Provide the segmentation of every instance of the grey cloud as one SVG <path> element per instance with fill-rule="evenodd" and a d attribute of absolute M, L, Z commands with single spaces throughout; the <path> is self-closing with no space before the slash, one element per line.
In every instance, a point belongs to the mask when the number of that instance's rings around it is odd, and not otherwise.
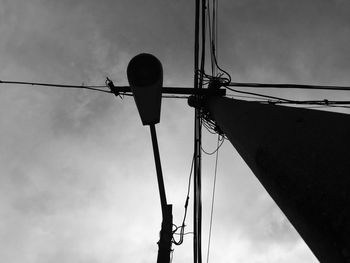
<path fill-rule="evenodd" d="M 349 71 L 348 55 L 350 50 L 348 45 L 349 33 L 348 28 L 349 20 L 348 15 L 349 5 L 345 3 L 338 4 L 334 1 L 271 1 L 267 5 L 266 1 L 248 1 L 232 4 L 227 1 L 223 3 L 223 18 L 221 23 L 223 36 L 219 39 L 221 47 L 221 54 L 228 54 L 220 60 L 238 76 L 246 77 L 250 80 L 254 80 L 254 75 L 249 74 L 250 69 L 258 67 L 267 73 L 269 68 L 274 74 L 270 76 L 264 76 L 264 78 L 279 78 L 297 82 L 315 81 L 326 83 L 348 80 L 345 73 Z"/>
<path fill-rule="evenodd" d="M 123 102 L 108 95 L 81 91 L 8 87 L 0 90 L 0 134 L 3 139 L 1 151 L 1 204 L 3 208 L 0 244 L 9 252 L 0 251 L 0 259 L 7 262 L 42 263 L 61 261 L 70 262 L 143 262 L 144 256 L 150 261 L 155 259 L 160 218 L 158 194 L 154 174 L 153 158 L 148 130 L 142 126 L 132 99 L 125 98 Z M 193 66 L 193 3 L 186 1 L 98 1 L 58 1 L 50 0 L 26 1 L 0 1 L 1 62 L 0 67 L 1 78 L 80 84 L 81 81 L 101 83 L 107 75 L 120 84 L 126 84 L 125 69 L 130 58 L 140 52 L 152 52 L 159 56 L 165 69 L 165 81 L 173 85 L 192 84 Z M 332 82 L 348 80 L 348 3 L 344 1 L 220 1 L 219 63 L 239 81 L 275 80 Z M 276 246 L 284 253 L 289 249 L 297 252 L 278 262 L 289 262 L 293 259 L 311 258 L 305 247 L 299 248 L 299 240 L 295 232 L 271 201 L 263 198 L 266 194 L 253 178 L 236 155 L 232 146 L 219 153 L 222 160 L 221 188 L 217 195 L 216 226 L 217 241 L 237 245 L 233 240 L 241 236 L 242 246 L 255 251 L 245 262 L 255 259 L 259 262 L 272 262 L 263 257 L 264 252 L 273 254 Z M 163 103 L 162 121 L 158 131 L 168 190 L 174 204 L 175 218 L 182 218 L 182 195 L 186 188 L 192 151 L 193 113 L 185 103 L 168 101 Z M 190 258 L 190 249 L 177 248 L 174 255 L 177 261 Z M 187 235 L 186 246 L 191 247 L 191 236 Z M 218 255 L 217 262 L 231 260 Z M 204 196 L 203 200 L 208 201 L 210 196 Z"/>

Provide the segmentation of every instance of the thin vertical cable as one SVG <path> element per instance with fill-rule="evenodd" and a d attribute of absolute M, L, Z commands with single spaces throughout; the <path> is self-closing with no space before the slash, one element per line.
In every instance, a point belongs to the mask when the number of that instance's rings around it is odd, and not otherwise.
<path fill-rule="evenodd" d="M 207 0 L 206 6 L 207 16 L 208 25 L 209 41 L 209 52 L 211 60 L 211 71 L 213 77 L 214 75 L 214 65 L 213 50 L 212 33 L 211 18 L 210 11 L 211 9 L 210 4 L 210 0 Z"/>
<path fill-rule="evenodd" d="M 209 235 L 208 239 L 207 256 L 207 263 L 209 263 L 209 257 L 211 242 L 211 235 L 212 231 L 213 215 L 214 207 L 215 195 L 216 185 L 218 160 L 219 149 L 220 147 L 219 143 L 220 139 L 220 135 L 218 135 L 217 146 L 216 157 L 215 164 L 213 188 L 212 192 L 211 211 L 210 218 Z"/>

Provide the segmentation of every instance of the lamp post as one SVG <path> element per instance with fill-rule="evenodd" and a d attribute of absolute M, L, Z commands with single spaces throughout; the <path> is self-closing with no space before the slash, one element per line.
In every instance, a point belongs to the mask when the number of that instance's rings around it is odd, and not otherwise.
<path fill-rule="evenodd" d="M 172 237 L 172 205 L 168 205 L 167 203 L 161 164 L 155 125 L 160 122 L 161 100 L 161 92 L 163 81 L 163 71 L 161 63 L 156 57 L 150 54 L 143 53 L 134 57 L 129 63 L 127 70 L 127 76 L 143 125 L 150 125 L 150 130 L 157 175 L 157 179 L 160 197 L 162 213 L 162 225 L 160 235 L 157 263 L 170 263 L 170 257 Z"/>

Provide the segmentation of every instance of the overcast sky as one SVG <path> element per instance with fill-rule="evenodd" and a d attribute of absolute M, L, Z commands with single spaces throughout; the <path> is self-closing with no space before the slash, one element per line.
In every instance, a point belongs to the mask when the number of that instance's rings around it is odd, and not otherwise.
<path fill-rule="evenodd" d="M 0 262 L 15 263 L 77 263 L 156 262 L 157 244 L 161 221 L 160 204 L 149 132 L 141 123 L 133 99 L 129 98 L 121 100 L 112 95 L 92 91 L 6 85 L 0 84 L 0 133 L 2 145 L 0 153 Z M 0 80 L 7 80 L 102 85 L 107 76 L 117 84 L 126 85 L 126 67 L 131 57 L 142 52 L 154 53 L 163 63 L 165 85 L 191 86 L 193 82 L 194 1 L 174 0 L 0 0 Z M 220 65 L 230 72 L 234 82 L 283 82 L 350 85 L 350 1 L 346 0 L 226 0 L 219 2 L 219 33 L 218 60 Z M 216 200 L 210 256 L 211 262 L 270 263 L 311 263 L 317 260 L 236 152 L 228 140 L 220 150 Z M 193 149 L 193 110 L 187 106 L 186 100 L 163 99 L 162 116 L 157 129 L 168 200 L 174 207 L 174 223 L 181 224 Z M 206 248 L 209 218 L 210 198 L 215 161 L 213 156 L 203 156 L 204 248 Z M 345 98 L 346 93 L 275 91 L 271 94 L 294 98 Z M 173 263 L 192 262 L 192 235 L 186 235 L 184 245 L 175 248 Z M 216 136 L 204 133 L 203 148 L 210 151 L 216 148 Z M 189 212 L 187 231 L 192 231 L 192 216 Z"/>

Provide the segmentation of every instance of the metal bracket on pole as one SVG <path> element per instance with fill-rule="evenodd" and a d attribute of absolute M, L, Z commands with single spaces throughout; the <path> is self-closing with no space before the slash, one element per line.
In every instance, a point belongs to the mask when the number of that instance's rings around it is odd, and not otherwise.
<path fill-rule="evenodd" d="M 225 96 L 226 94 L 226 89 L 221 88 L 217 89 L 197 89 L 185 87 L 162 87 L 161 92 L 163 94 L 184 95 L 193 95 L 214 96 Z M 112 91 L 113 93 L 118 92 L 117 94 L 122 93 L 131 93 L 131 88 L 128 86 L 114 86 Z"/>

